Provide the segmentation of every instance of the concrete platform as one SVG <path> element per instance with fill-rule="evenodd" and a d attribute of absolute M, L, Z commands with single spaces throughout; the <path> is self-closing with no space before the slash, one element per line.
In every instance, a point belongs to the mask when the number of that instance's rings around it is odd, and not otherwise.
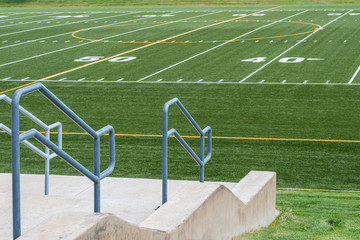
<path fill-rule="evenodd" d="M 191 181 L 168 181 L 168 202 L 161 206 L 161 180 L 117 178 L 105 178 L 101 183 L 101 214 L 93 214 L 93 183 L 85 177 L 50 175 L 50 196 L 44 196 L 44 175 L 21 175 L 21 203 L 22 235 L 19 239 L 142 239 L 228 239 L 269 224 L 274 220 L 277 214 L 275 209 L 276 189 L 276 174 L 272 172 L 262 172 L 252 171 L 242 180 L 238 183 L 218 183 L 208 182 L 202 183 Z M 12 239 L 11 174 L 0 174 L 0 239 Z"/>

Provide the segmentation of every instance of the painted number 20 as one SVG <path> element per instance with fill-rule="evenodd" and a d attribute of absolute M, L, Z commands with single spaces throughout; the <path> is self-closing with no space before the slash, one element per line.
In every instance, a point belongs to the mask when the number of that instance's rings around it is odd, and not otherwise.
<path fill-rule="evenodd" d="M 287 58 L 282 58 L 277 62 L 284 63 L 299 63 L 304 61 L 305 59 L 306 58 L 296 57 L 285 57 Z M 251 62 L 256 63 L 265 62 L 267 57 L 257 57 L 248 59 L 241 60 L 244 62 Z"/>
<path fill-rule="evenodd" d="M 76 59 L 73 61 L 80 62 L 90 62 L 97 61 L 105 57 L 103 56 L 85 56 L 87 57 L 78 58 L 80 59 Z M 136 59 L 136 57 L 115 57 L 117 58 L 113 58 L 109 60 L 107 61 L 109 62 L 125 62 L 130 61 Z"/>

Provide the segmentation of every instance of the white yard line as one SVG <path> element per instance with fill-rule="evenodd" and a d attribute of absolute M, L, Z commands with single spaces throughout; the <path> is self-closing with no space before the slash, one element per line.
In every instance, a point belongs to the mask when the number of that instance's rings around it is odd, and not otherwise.
<path fill-rule="evenodd" d="M 355 72 L 351 79 L 349 80 L 348 84 L 352 84 L 353 81 L 359 72 L 360 70 L 360 65 L 357 70 Z"/>
<path fill-rule="evenodd" d="M 334 22 L 343 17 L 352 11 L 351 9 L 350 11 L 349 11 L 333 20 L 323 26 L 319 29 L 313 32 L 295 44 L 277 56 L 265 64 L 261 67 L 256 70 L 241 80 L 240 83 L 244 82 L 245 81 L 258 72 L 266 67 L 279 58 L 297 46 L 316 33 L 320 30 Z"/>
<path fill-rule="evenodd" d="M 36 28 L 28 29 L 20 31 L 14 32 L 3 34 L 0 35 L 1 36 L 13 35 L 14 34 L 26 32 L 36 30 L 48 28 L 60 26 L 74 24 L 85 22 L 88 22 L 102 19 L 115 17 L 124 16 L 132 14 L 133 13 L 127 13 L 125 14 L 116 15 L 112 16 L 99 18 L 97 19 L 85 20 L 74 22 L 60 24 L 48 26 L 45 26 Z"/>
<path fill-rule="evenodd" d="M 69 47 L 57 50 L 52 51 L 34 56 L 18 60 L 0 65 L 0 67 L 1 67 L 17 63 L 36 58 L 47 55 L 62 51 L 78 47 L 94 43 L 94 41 L 90 41 L 82 44 L 76 45 Z M 135 32 L 143 30 L 160 26 L 178 22 L 204 16 L 216 13 L 214 12 L 210 13 L 187 18 L 169 22 L 164 23 L 150 26 L 142 28 L 127 32 L 111 36 L 101 39 L 99 40 L 104 40 L 115 37 L 124 35 Z M 134 20 L 129 20 L 128 22 L 132 21 L 136 21 Z"/>
<path fill-rule="evenodd" d="M 282 19 L 263 26 L 248 32 L 234 38 L 230 40 L 216 46 L 197 54 L 190 57 L 172 65 L 165 68 L 149 75 L 137 80 L 137 82 L 140 82 L 153 76 L 163 72 L 165 71 L 181 64 L 195 58 L 211 51 L 225 45 L 249 34 L 279 22 L 306 12 L 308 10 L 301 12 L 288 17 Z"/>

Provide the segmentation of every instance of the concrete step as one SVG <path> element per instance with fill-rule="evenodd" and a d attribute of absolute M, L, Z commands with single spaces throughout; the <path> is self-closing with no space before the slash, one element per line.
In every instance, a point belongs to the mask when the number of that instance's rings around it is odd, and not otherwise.
<path fill-rule="evenodd" d="M 275 173 L 263 172 L 250 172 L 240 183 L 215 183 L 209 182 L 201 183 L 193 181 L 168 181 L 168 202 L 161 206 L 161 180 L 147 179 L 107 178 L 101 182 L 101 214 L 93 214 L 93 183 L 84 177 L 68 176 L 50 176 L 50 196 L 43 196 L 44 177 L 40 175 L 21 175 L 22 235 L 20 239 L 164 239 L 230 239 L 253 229 L 268 225 L 276 217 L 275 204 Z M 0 239 L 11 239 L 12 234 L 11 195 L 11 174 L 0 174 L 0 181 L 5 184 L 0 185 L 0 209 L 1 213 L 0 222 Z"/>

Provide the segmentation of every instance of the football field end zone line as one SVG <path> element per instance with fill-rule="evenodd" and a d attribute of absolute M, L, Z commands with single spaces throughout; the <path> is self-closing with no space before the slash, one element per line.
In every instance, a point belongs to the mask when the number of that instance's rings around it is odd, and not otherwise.
<path fill-rule="evenodd" d="M 14 34 L 26 32 L 36 30 L 47 28 L 55 27 L 59 26 L 75 24 L 84 22 L 89 21 L 95 21 L 95 19 L 93 20 L 84 20 L 76 22 L 65 23 L 54 25 L 49 26 L 45 26 L 37 28 L 29 29 L 16 32 L 8 33 L 0 35 L 0 37 L 3 36 L 13 35 Z M 133 13 L 125 13 L 127 14 L 122 14 L 113 16 L 111 17 L 116 17 L 129 15 Z M 100 19 L 108 18 L 112 18 L 110 17 L 104 17 Z"/>
<path fill-rule="evenodd" d="M 241 80 L 240 83 L 241 83 L 245 81 L 263 69 L 276 60 L 294 48 L 316 33 L 320 30 L 334 22 L 343 17 L 349 13 L 353 11 L 352 9 L 344 14 L 338 17 L 326 24 L 321 27 L 323 28 L 318 29 L 307 36 L 280 54 L 265 64 L 261 67 L 256 70 Z"/>
<path fill-rule="evenodd" d="M 211 51 L 227 44 L 234 41 L 235 40 L 242 37 L 254 32 L 258 30 L 269 26 L 279 22 L 306 12 L 308 11 L 306 10 L 304 11 L 303 11 L 294 15 L 276 21 L 265 25 L 248 32 L 234 38 L 216 46 L 197 54 L 190 57 L 172 65 L 165 68 L 154 73 L 137 80 L 137 82 L 140 82 L 146 79 L 156 75 L 158 74 L 174 67 L 190 60 L 197 57 L 202 55 Z"/>
<path fill-rule="evenodd" d="M 97 42 L 98 41 L 91 41 L 76 45 L 52 51 L 41 54 L 26 58 L 10 62 L 2 64 L 0 66 L 1 67 L 32 59 L 44 56 L 62 51 L 68 50 L 74 48 L 83 46 Z M 143 30 L 160 26 L 173 23 L 173 22 L 165 22 L 167 23 L 158 24 L 142 28 L 123 33 L 110 36 L 104 38 L 99 40 L 103 40 L 119 36 L 124 35 L 135 32 Z M 123 23 L 135 21 L 145 19 L 149 19 L 147 18 L 137 18 L 139 19 L 128 20 L 121 23 Z M 114 24 L 113 24 L 105 25 L 106 26 L 117 25 L 118 23 Z M 195 16 L 198 17 L 200 17 L 209 14 L 203 14 L 205 15 Z M 180 21 L 184 20 L 183 19 L 181 20 L 176 20 L 175 22 Z M 191 18 L 195 18 L 196 17 L 191 17 Z M 189 18 L 185 18 L 188 19 L 190 19 Z"/>
<path fill-rule="evenodd" d="M 238 17 L 208 25 L 188 31 L 177 35 L 160 40 L 156 42 L 133 49 L 124 52 L 93 62 L 74 68 L 69 70 L 52 75 L 33 82 L 23 85 L 1 92 L 0 93 L 1 94 L 14 90 L 18 89 L 22 87 L 26 86 L 45 80 L 58 76 L 74 71 L 102 62 L 107 61 L 113 58 L 132 52 L 152 46 L 168 40 L 188 34 L 199 30 L 214 26 L 239 19 L 259 13 L 269 11 L 273 9 L 280 8 L 278 7 L 274 7 L 272 8 L 263 10 L 249 14 L 244 16 Z M 210 15 L 208 14 L 203 14 L 206 15 Z"/>
<path fill-rule="evenodd" d="M 115 83 L 120 84 L 118 83 L 141 84 L 196 84 L 205 85 L 216 84 L 239 85 L 239 84 L 246 85 L 283 85 L 281 86 L 290 85 L 301 85 L 305 86 L 314 85 L 322 85 L 327 86 L 327 85 L 331 86 L 332 85 L 337 86 L 335 85 L 342 86 L 359 86 L 360 83 L 354 83 L 350 84 L 346 83 L 337 83 L 333 82 L 329 83 L 325 82 L 319 83 L 321 82 L 308 82 L 305 84 L 302 82 L 284 82 L 286 83 L 278 82 L 241 82 L 243 83 L 235 82 L 225 82 L 223 81 L 219 83 L 218 81 L 212 82 L 204 82 L 206 81 L 198 82 L 187 82 L 182 80 L 184 79 L 180 79 L 176 81 L 163 81 L 158 82 L 154 81 L 145 81 L 137 82 L 136 80 L 132 81 L 128 81 L 120 80 L 122 81 L 114 80 L 106 80 L 99 82 L 95 80 L 82 80 L 79 82 L 85 83 L 95 83 L 99 84 L 103 83 Z M 19 79 L 7 79 L 9 80 L 0 79 L 0 82 L 32 82 L 40 80 L 30 79 L 25 80 Z M 62 82 L 74 83 L 78 83 L 80 79 L 68 79 Z M 51 80 L 41 80 L 45 82 L 50 82 L 54 83 L 60 80 L 53 79 Z"/>
<path fill-rule="evenodd" d="M 217 139 L 238 140 L 254 140 L 275 141 L 290 141 L 311 142 L 325 142 L 346 143 L 360 143 L 360 140 L 343 140 L 321 139 L 308 139 L 286 138 L 273 138 L 251 137 L 230 137 L 216 136 L 212 136 L 213 139 Z M 162 135 L 152 134 L 121 134 L 117 133 L 119 134 L 115 134 L 115 136 L 124 137 L 154 137 L 158 138 L 163 137 Z M 88 135 L 88 133 L 72 132 L 62 132 L 63 135 Z M 181 136 L 184 138 L 200 138 L 200 136 Z M 49 132 L 52 134 L 59 134 L 56 132 Z M 0 133 L 7 133 L 4 131 L 0 131 Z M 20 131 L 20 133 L 24 133 L 26 131 Z M 44 133 L 46 132 L 42 132 L 40 133 Z M 109 134 L 104 134 L 107 135 Z"/>
<path fill-rule="evenodd" d="M 359 72 L 360 70 L 360 64 L 359 66 L 352 77 L 349 81 L 348 84 L 352 84 L 353 81 Z"/>

